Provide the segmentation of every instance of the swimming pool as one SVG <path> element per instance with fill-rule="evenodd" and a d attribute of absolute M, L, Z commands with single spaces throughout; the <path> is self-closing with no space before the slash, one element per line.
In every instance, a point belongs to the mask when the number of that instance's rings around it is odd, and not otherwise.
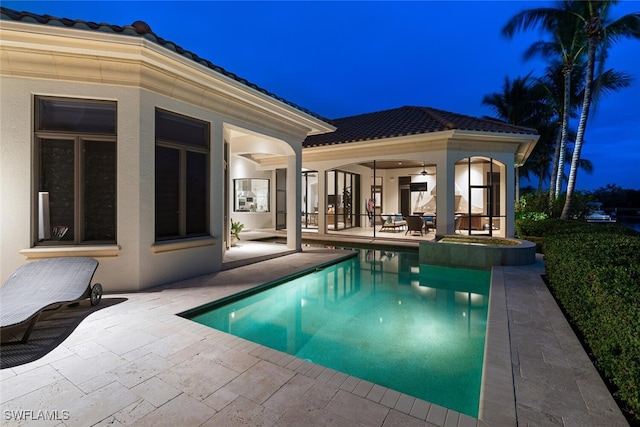
<path fill-rule="evenodd" d="M 489 290 L 490 271 L 418 265 L 418 252 L 362 249 L 358 256 L 241 299 L 227 303 L 191 317 L 195 321 L 312 362 L 454 410 L 474 417 L 478 417 Z"/>

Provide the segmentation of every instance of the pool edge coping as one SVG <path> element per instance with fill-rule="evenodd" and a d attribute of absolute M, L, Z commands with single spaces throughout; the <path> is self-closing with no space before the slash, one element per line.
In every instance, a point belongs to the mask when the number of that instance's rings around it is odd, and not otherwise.
<path fill-rule="evenodd" d="M 485 345 L 478 420 L 491 425 L 517 425 L 517 418 L 510 337 L 506 296 L 506 286 L 503 266 L 493 266 L 491 272 L 490 294 L 485 339 Z"/>

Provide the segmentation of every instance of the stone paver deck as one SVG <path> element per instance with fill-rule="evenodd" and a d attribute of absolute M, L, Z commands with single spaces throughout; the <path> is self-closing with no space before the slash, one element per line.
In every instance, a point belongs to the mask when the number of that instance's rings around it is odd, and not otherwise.
<path fill-rule="evenodd" d="M 507 267 L 495 269 L 492 286 L 491 314 L 488 325 L 487 352 L 480 420 L 290 356 L 181 318 L 176 313 L 342 257 L 342 251 L 314 249 L 133 294 L 105 295 L 104 308 L 87 316 L 65 341 L 41 359 L 0 371 L 0 403 L 3 425 L 104 426 L 140 425 L 219 426 L 247 425 L 416 426 L 497 426 L 520 425 L 612 426 L 628 425 L 541 280 L 542 262 L 523 267 Z M 25 422 L 16 420 L 18 415 L 31 419 Z M 123 297 L 126 301 L 109 305 Z M 41 417 L 55 418 L 46 423 Z M 32 338 L 37 343 L 37 329 Z"/>

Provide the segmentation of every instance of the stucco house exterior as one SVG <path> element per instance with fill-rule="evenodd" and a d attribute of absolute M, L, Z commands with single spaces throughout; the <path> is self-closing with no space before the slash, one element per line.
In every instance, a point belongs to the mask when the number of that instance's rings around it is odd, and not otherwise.
<path fill-rule="evenodd" d="M 302 229 L 328 235 L 357 226 L 376 232 L 381 213 L 400 213 L 417 208 L 433 210 L 438 234 L 454 233 L 464 199 L 468 201 L 469 212 L 494 222 L 497 234 L 513 236 L 513 173 L 526 159 L 537 141 L 535 131 L 422 107 L 409 107 L 330 121 L 273 94 L 156 35 L 143 21 L 125 27 L 32 14 L 2 8 L 0 26 L 0 275 L 3 280 L 20 265 L 34 259 L 62 256 L 92 256 L 101 262 L 95 277 L 107 291 L 133 291 L 221 270 L 223 255 L 230 248 L 230 220 L 239 220 L 252 229 L 286 229 L 287 248 L 301 250 Z M 486 213 L 488 194 L 502 206 Z M 377 216 L 368 220 L 369 199 Z M 309 213 L 316 214 L 315 224 L 309 228 Z M 315 187 L 308 183 L 315 172 Z"/>
<path fill-rule="evenodd" d="M 335 129 L 324 120 L 154 35 L 144 22 L 122 27 L 17 13 L 3 8 L 0 30 L 1 143 L 0 148 L 0 269 L 3 279 L 25 261 L 45 257 L 77 255 L 96 257 L 101 263 L 94 280 L 104 283 L 105 291 L 134 290 L 219 270 L 227 243 L 229 216 L 226 212 L 230 180 L 240 172 L 243 164 L 230 165 L 229 158 L 250 146 L 254 152 L 284 156 L 289 171 L 301 171 L 301 142 L 309 135 Z M 299 217 L 287 217 L 287 247 L 300 249 Z M 299 173 L 288 173 L 283 184 L 291 194 L 298 194 Z M 298 211 L 299 201 L 292 196 L 285 201 L 287 211 Z"/>

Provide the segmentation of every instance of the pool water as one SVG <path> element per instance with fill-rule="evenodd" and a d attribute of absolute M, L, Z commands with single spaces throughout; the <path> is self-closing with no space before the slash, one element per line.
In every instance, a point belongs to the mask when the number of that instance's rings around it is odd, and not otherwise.
<path fill-rule="evenodd" d="M 417 252 L 361 249 L 358 256 L 192 317 L 192 320 L 312 362 L 454 410 L 478 418 L 490 278 L 490 271 L 419 265 Z"/>

